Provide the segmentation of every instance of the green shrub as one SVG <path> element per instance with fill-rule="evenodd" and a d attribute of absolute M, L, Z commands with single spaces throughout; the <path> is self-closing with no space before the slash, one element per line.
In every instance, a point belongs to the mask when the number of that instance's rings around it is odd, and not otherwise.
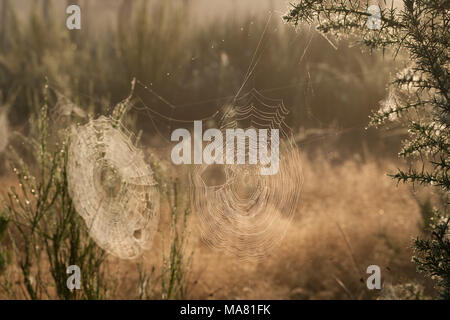
<path fill-rule="evenodd" d="M 21 274 L 19 282 L 15 292 L 6 292 L 15 298 L 20 295 L 19 287 L 23 285 L 25 289 L 25 297 L 32 299 L 54 298 L 67 299 L 101 299 L 107 296 L 108 286 L 103 271 L 103 263 L 105 259 L 105 254 L 103 250 L 99 249 L 90 237 L 83 221 L 80 216 L 76 213 L 68 192 L 67 175 L 66 169 L 68 152 L 68 134 L 62 143 L 54 146 L 49 145 L 47 103 L 41 109 L 39 120 L 39 136 L 38 140 L 23 137 L 23 143 L 28 145 L 34 157 L 32 164 L 28 166 L 18 152 L 11 148 L 9 153 L 14 166 L 13 170 L 16 175 L 19 188 L 11 187 L 8 195 L 10 200 L 5 203 L 7 217 L 11 221 L 9 229 L 13 261 L 19 268 Z M 82 271 L 82 290 L 68 290 L 66 269 L 71 265 L 77 265 Z M 12 288 L 8 281 L 14 281 L 5 275 L 2 288 Z M 50 288 L 55 287 L 54 293 Z"/>
<path fill-rule="evenodd" d="M 324 34 L 333 34 L 339 38 L 359 36 L 360 42 L 371 49 L 381 49 L 385 52 L 391 52 L 395 57 L 400 50 L 405 52 L 411 62 L 409 67 L 397 75 L 391 85 L 388 98 L 382 102 L 382 108 L 371 117 L 371 125 L 376 126 L 393 121 L 407 126 L 409 134 L 400 153 L 402 157 L 416 158 L 423 164 L 420 170 L 412 166 L 407 171 L 401 170 L 391 176 L 398 181 L 433 186 L 443 199 L 443 204 L 432 223 L 432 239 L 416 240 L 414 246 L 417 255 L 414 259 L 419 270 L 432 277 L 437 279 L 442 297 L 448 299 L 450 287 L 449 272 L 450 268 L 449 221 L 448 198 L 450 187 L 449 172 L 450 164 L 450 139 L 449 66 L 448 47 L 450 39 L 449 20 L 449 2 L 444 0 L 404 0 L 401 6 L 381 7 L 381 22 L 379 30 L 370 30 L 365 23 L 371 14 L 367 12 L 369 1 L 351 1 L 303 0 L 292 6 L 289 13 L 283 18 L 296 26 L 303 22 L 318 24 L 317 30 Z"/>

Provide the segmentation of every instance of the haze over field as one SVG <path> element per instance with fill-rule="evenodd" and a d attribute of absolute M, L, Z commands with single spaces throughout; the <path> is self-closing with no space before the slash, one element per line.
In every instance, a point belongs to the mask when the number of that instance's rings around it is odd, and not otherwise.
<path fill-rule="evenodd" d="M 10 299 L 30 298 L 221 299 L 355 299 L 410 298 L 405 286 L 427 298 L 435 293 L 431 283 L 416 272 L 411 259 L 411 239 L 424 231 L 435 198 L 423 189 L 397 184 L 386 174 L 406 165 L 396 156 L 407 131 L 398 125 L 387 128 L 367 128 L 369 117 L 387 95 L 387 87 L 393 76 L 409 63 L 401 51 L 396 60 L 380 52 L 363 50 L 351 40 L 339 42 L 319 34 L 312 26 L 302 25 L 296 30 L 281 19 L 289 4 L 284 0 L 79 0 L 82 11 L 82 30 L 69 31 L 66 27 L 66 4 L 72 1 L 10 1 L 0 35 L 0 199 L 4 199 L 5 212 L 17 214 L 21 223 L 34 214 L 58 219 L 42 218 L 42 230 L 60 235 L 61 254 L 54 257 L 46 237 L 16 230 L 8 232 L 0 252 L 8 252 L 4 269 L 0 268 L 0 297 Z M 220 168 L 207 173 L 203 166 L 173 165 L 171 134 L 177 128 L 193 129 L 193 121 L 203 119 L 204 128 L 226 128 L 228 117 L 241 125 L 251 119 L 264 128 L 276 125 L 293 130 L 280 154 L 281 179 L 265 180 L 246 168 Z M 75 259 L 87 272 L 88 289 L 72 293 L 66 290 L 65 258 Z M 382 270 L 383 290 L 373 292 L 366 287 L 367 266 L 377 264 Z M 31 261 L 24 272 L 19 263 L 29 257 Z M 251 220 L 253 212 L 262 212 L 261 219 Z M 260 199 L 270 199 L 252 211 Z M 259 112 L 249 108 L 260 105 Z M 241 214 L 232 218 L 232 210 Z"/>

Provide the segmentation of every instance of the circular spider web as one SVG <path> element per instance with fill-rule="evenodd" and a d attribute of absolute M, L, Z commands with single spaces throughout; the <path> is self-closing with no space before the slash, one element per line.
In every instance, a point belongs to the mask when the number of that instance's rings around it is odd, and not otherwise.
<path fill-rule="evenodd" d="M 285 121 L 288 111 L 280 100 L 273 100 L 264 97 L 254 89 L 231 104 L 225 107 L 219 122 L 224 138 L 227 129 L 267 129 L 270 135 L 270 128 L 279 130 L 279 170 L 275 175 L 261 175 L 261 163 L 253 164 L 195 165 L 191 173 L 191 197 L 193 208 L 200 219 L 200 227 L 204 240 L 211 246 L 224 249 L 243 259 L 263 258 L 280 244 L 297 208 L 303 180 L 300 155 L 291 132 Z M 253 146 L 245 139 L 246 160 Z M 271 136 L 269 135 L 267 142 L 269 153 L 271 149 Z"/>
<path fill-rule="evenodd" d="M 159 221 L 159 195 L 151 168 L 145 163 L 143 153 L 135 147 L 130 133 L 111 119 L 102 116 L 77 129 L 73 134 L 69 150 L 68 171 L 69 188 L 76 210 L 83 218 L 93 239 L 106 251 L 122 259 L 133 259 L 142 255 L 143 251 L 149 249 Z"/>

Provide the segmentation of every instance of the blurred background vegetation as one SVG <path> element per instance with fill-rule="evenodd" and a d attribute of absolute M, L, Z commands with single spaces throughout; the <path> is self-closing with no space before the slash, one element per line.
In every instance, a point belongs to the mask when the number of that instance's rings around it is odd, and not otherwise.
<path fill-rule="evenodd" d="M 264 262 L 246 264 L 207 248 L 195 233 L 189 243 L 195 248 L 189 278 L 174 284 L 164 277 L 178 274 L 180 257 L 184 252 L 184 237 L 175 237 L 181 246 L 172 245 L 156 280 L 152 280 L 155 270 L 140 260 L 138 272 L 132 262 L 120 262 L 109 256 L 108 264 L 114 268 L 119 293 L 107 297 L 134 298 L 138 289 L 138 298 L 174 298 L 320 299 L 377 298 L 377 294 L 367 290 L 363 279 L 366 266 L 377 262 L 382 268 L 385 287 L 395 293 L 395 285 L 418 281 L 421 293 L 424 285 L 428 295 L 433 288 L 417 274 L 411 261 L 410 238 L 422 229 L 432 208 L 405 187 L 397 188 L 384 173 L 398 165 L 396 158 L 404 132 L 399 128 L 387 131 L 366 128 L 371 112 L 378 109 L 392 75 L 405 65 L 400 55 L 395 62 L 380 52 L 365 52 L 348 42 L 333 43 L 333 39 L 325 39 L 308 25 L 295 30 L 280 18 L 288 11 L 285 0 L 80 0 L 76 1 L 28 0 L 0 0 L 0 117 L 6 113 L 10 129 L 40 139 L 36 124 L 43 105 L 49 105 L 50 128 L 66 125 L 52 117 L 53 112 L 96 116 L 109 114 L 117 103 L 129 95 L 131 79 L 137 78 L 135 108 L 130 112 L 134 133 L 142 132 L 141 144 L 150 148 L 155 141 L 157 127 L 168 123 L 153 123 L 146 112 L 148 108 L 177 119 L 192 120 L 211 115 L 238 92 L 262 35 L 261 58 L 246 89 L 255 88 L 269 98 L 282 99 L 291 112 L 287 122 L 294 130 L 305 161 L 302 165 L 306 181 L 298 214 L 281 248 Z M 70 31 L 66 28 L 66 6 L 78 2 L 82 12 L 82 29 Z M 160 167 L 166 180 L 183 175 L 167 161 L 157 161 L 156 168 Z M 153 253 L 164 256 L 159 244 L 172 215 L 168 215 L 161 224 Z M 11 182 L 10 173 L 0 179 L 0 196 Z M 162 210 L 173 213 L 179 205 L 171 199 Z M 54 106 L 59 106 L 63 95 L 67 105 L 59 111 Z M 151 91 L 178 108 L 173 110 Z M 154 281 L 162 282 L 161 291 L 152 287 Z M 185 196 L 186 184 L 176 188 Z M 0 264 L 10 259 L 5 253 Z"/>
<path fill-rule="evenodd" d="M 361 52 L 360 48 L 349 47 L 348 43 L 339 43 L 337 50 L 325 39 L 309 27 L 303 27 L 296 31 L 280 19 L 286 8 L 284 1 L 234 1 L 168 0 L 164 1 L 118 0 L 78 1 L 82 9 L 82 30 L 68 31 L 65 25 L 66 18 L 64 1 L 39 0 L 30 2 L 1 0 L 0 88 L 4 101 L 14 94 L 15 102 L 8 115 L 13 127 L 21 127 L 42 102 L 42 89 L 47 76 L 51 88 L 60 92 L 84 109 L 100 114 L 128 95 L 130 80 L 135 77 L 175 106 L 181 106 L 172 116 L 178 119 L 198 119 L 210 115 L 237 93 L 271 12 L 272 16 L 262 44 L 263 55 L 248 86 L 254 87 L 270 98 L 282 98 L 286 106 L 292 110 L 290 125 L 297 130 L 299 144 L 309 148 L 332 144 L 340 150 L 340 156 L 364 152 L 367 148 L 381 152 L 397 150 L 399 136 L 388 135 L 376 130 L 364 130 L 369 116 L 385 93 L 385 88 L 394 64 L 377 53 Z M 138 85 L 137 94 L 145 105 L 167 115 L 166 105 Z M 147 118 L 139 116 L 138 129 L 143 129 L 144 137 L 154 134 Z"/>

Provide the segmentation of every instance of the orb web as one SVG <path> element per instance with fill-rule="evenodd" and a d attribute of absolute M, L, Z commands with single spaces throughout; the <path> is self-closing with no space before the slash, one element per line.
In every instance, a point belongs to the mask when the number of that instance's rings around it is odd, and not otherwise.
<path fill-rule="evenodd" d="M 292 133 L 285 120 L 288 115 L 288 111 L 280 100 L 267 99 L 254 89 L 225 107 L 218 122 L 225 138 L 226 129 L 267 129 L 269 134 L 271 129 L 279 129 L 279 171 L 273 175 L 261 175 L 261 163 L 252 164 L 194 165 L 191 174 L 191 195 L 192 205 L 199 218 L 202 237 L 211 246 L 223 249 L 243 259 L 262 259 L 280 244 L 288 228 L 297 209 L 303 180 L 299 150 L 295 144 Z M 256 146 L 245 139 L 246 155 Z M 271 145 L 270 134 L 267 143 L 270 151 Z"/>
<path fill-rule="evenodd" d="M 89 121 L 86 125 L 74 129 L 72 134 L 68 160 L 68 175 L 69 189 L 75 208 L 84 220 L 91 236 L 99 246 L 109 253 L 123 259 L 133 259 L 141 256 L 144 250 L 150 249 L 153 237 L 156 231 L 159 220 L 159 195 L 151 168 L 146 164 L 142 151 L 135 147 L 132 135 L 118 122 L 103 116 L 97 119 Z"/>

